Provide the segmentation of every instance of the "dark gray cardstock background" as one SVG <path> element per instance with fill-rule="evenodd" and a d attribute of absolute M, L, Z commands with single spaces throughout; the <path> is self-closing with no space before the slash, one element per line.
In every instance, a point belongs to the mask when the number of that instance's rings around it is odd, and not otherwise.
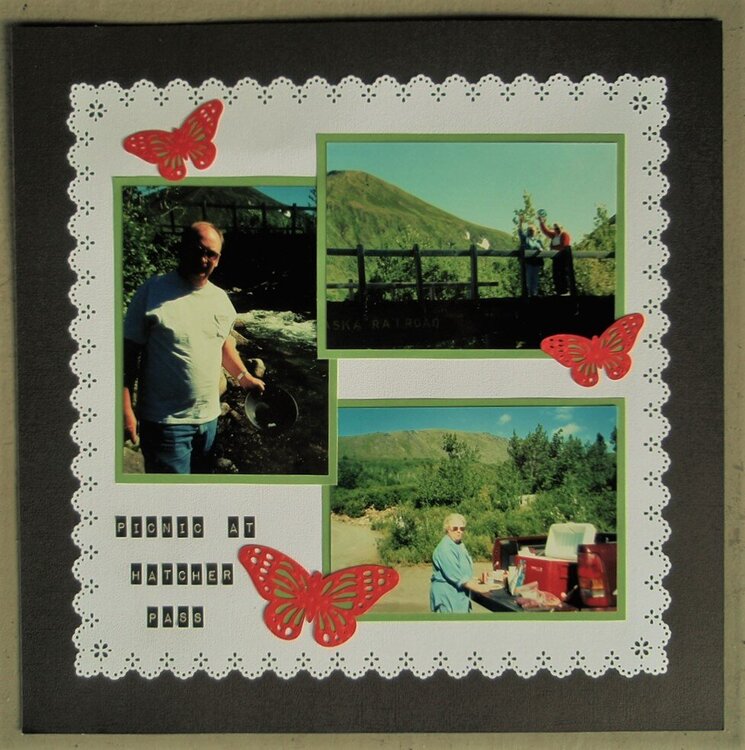
<path fill-rule="evenodd" d="M 722 728 L 723 616 L 722 577 L 723 495 L 722 146 L 721 25 L 712 21 L 670 21 L 437 19 L 404 21 L 265 23 L 204 26 L 55 27 L 19 26 L 12 31 L 12 84 L 18 380 L 18 449 L 20 502 L 23 726 L 27 732 L 337 732 L 681 730 Z M 474 674 L 458 680 L 439 674 L 422 681 L 406 673 L 391 681 L 372 674 L 356 681 L 337 675 L 319 681 L 303 673 L 288 681 L 268 674 L 252 682 L 233 673 L 219 682 L 201 675 L 182 681 L 167 673 L 151 681 L 130 674 L 118 681 L 75 677 L 72 635 L 78 621 L 70 603 L 78 588 L 71 571 L 78 552 L 69 535 L 77 519 L 69 500 L 77 485 L 69 468 L 77 450 L 68 434 L 76 416 L 68 397 L 76 382 L 68 365 L 75 348 L 67 330 L 75 312 L 66 295 L 74 278 L 66 260 L 74 244 L 66 226 L 75 208 L 65 192 L 74 174 L 65 157 L 74 139 L 65 126 L 72 83 L 100 84 L 112 79 L 126 88 L 144 77 L 161 87 L 176 77 L 195 85 L 212 76 L 230 85 L 247 76 L 266 84 L 279 75 L 300 83 L 317 74 L 333 83 L 350 74 L 369 82 L 386 73 L 404 81 L 423 73 L 437 81 L 456 73 L 472 81 L 491 73 L 509 81 L 525 72 L 541 80 L 560 72 L 575 80 L 596 72 L 610 81 L 625 73 L 667 78 L 670 121 L 662 133 L 671 151 L 663 169 L 672 186 L 662 203 L 671 219 L 663 238 L 671 253 L 664 273 L 672 288 L 664 307 L 672 323 L 664 340 L 672 359 L 664 375 L 672 394 L 665 411 L 672 428 L 664 446 L 673 461 L 665 479 L 672 498 L 664 514 L 673 531 L 666 548 L 673 570 L 665 582 L 673 600 L 664 617 L 672 630 L 667 674 L 626 678 L 612 672 L 596 679 L 578 673 L 560 680 L 542 672 L 527 681 L 509 672 L 494 681 Z M 55 372 L 54 388 L 49 388 L 48 371 Z"/>

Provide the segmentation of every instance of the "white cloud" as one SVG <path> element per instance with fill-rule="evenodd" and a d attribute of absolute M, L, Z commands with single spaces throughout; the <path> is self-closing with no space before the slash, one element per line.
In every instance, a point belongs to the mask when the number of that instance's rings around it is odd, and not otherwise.
<path fill-rule="evenodd" d="M 502 425 L 506 424 L 512 421 L 512 419 L 511 415 L 507 414 L 502 414 L 499 418 L 498 422 L 501 426 Z"/>
<path fill-rule="evenodd" d="M 559 421 L 570 421 L 573 417 L 574 411 L 574 407 L 557 407 L 555 410 L 555 418 Z"/>
<path fill-rule="evenodd" d="M 560 432 L 566 437 L 582 432 L 583 428 L 576 423 L 571 422 L 563 426 L 554 430 L 552 434 L 557 434 L 555 433 Z"/>

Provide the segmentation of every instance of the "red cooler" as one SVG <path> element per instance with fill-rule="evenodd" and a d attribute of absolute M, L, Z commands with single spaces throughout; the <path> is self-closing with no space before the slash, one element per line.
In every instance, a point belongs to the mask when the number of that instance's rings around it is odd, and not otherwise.
<path fill-rule="evenodd" d="M 542 556 L 522 555 L 517 555 L 515 559 L 515 565 L 519 566 L 523 561 L 525 565 L 525 573 L 524 584 L 537 582 L 539 590 L 549 592 L 559 597 L 577 585 L 576 563 L 569 560 L 547 558 Z"/>
<path fill-rule="evenodd" d="M 525 583 L 537 582 L 539 590 L 549 592 L 558 597 L 565 595 L 577 587 L 577 554 L 579 545 L 595 542 L 596 530 L 592 524 L 567 522 L 550 525 L 543 555 L 529 554 L 517 554 L 515 565 L 525 562 Z"/>

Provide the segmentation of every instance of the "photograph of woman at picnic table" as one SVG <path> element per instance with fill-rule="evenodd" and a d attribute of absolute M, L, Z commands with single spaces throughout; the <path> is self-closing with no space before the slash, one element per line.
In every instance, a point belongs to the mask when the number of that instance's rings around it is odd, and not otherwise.
<path fill-rule="evenodd" d="M 383 564 L 394 567 L 400 575 L 400 584 L 376 605 L 375 614 L 424 615 L 487 613 L 477 593 L 518 583 L 508 580 L 509 561 L 494 553 L 497 539 L 520 539 L 524 541 L 508 552 L 532 556 L 551 534 L 552 527 L 565 534 L 561 546 L 567 547 L 566 532 L 580 533 L 568 555 L 576 558 L 578 542 L 616 540 L 617 519 L 622 516 L 622 499 L 618 497 L 618 452 L 622 450 L 620 407 L 611 401 L 584 405 L 557 403 L 553 405 L 475 405 L 466 401 L 436 407 L 423 402 L 393 406 L 343 406 L 339 409 L 338 484 L 329 489 L 331 570 L 359 564 Z M 542 601 L 573 600 L 572 582 L 563 593 L 546 591 Z"/>

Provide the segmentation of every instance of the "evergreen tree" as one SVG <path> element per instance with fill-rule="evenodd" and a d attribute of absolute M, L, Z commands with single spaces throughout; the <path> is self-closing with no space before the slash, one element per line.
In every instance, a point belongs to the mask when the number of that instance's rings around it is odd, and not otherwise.
<path fill-rule="evenodd" d="M 587 485 L 589 478 L 589 473 L 586 460 L 586 450 L 582 442 L 574 436 L 564 438 L 562 432 L 558 431 L 554 437 L 560 439 L 561 448 L 556 460 L 556 481 L 555 486 L 560 486 L 568 475 L 577 478 L 583 485 Z"/>
<path fill-rule="evenodd" d="M 426 505 L 455 505 L 472 500 L 479 495 L 484 483 L 483 471 L 479 464 L 480 456 L 478 451 L 457 438 L 455 434 L 449 433 L 444 436 L 442 448 L 447 456 L 438 463 L 434 471 L 426 472 L 422 479 L 419 502 Z"/>
<path fill-rule="evenodd" d="M 608 452 L 606 443 L 604 437 L 598 433 L 595 442 L 588 447 L 587 452 L 587 464 L 590 480 L 589 485 L 589 489 L 594 492 L 599 492 L 614 486 L 615 464 L 615 455 Z"/>
<path fill-rule="evenodd" d="M 553 483 L 553 468 L 551 458 L 552 448 L 545 430 L 539 423 L 534 431 L 530 433 L 523 439 L 518 438 L 514 432 L 508 447 L 508 452 L 521 476 L 528 494 L 533 494 L 550 488 Z"/>
<path fill-rule="evenodd" d="M 492 494 L 493 504 L 498 510 L 507 511 L 512 511 L 519 508 L 522 496 L 527 494 L 521 474 L 512 461 L 505 461 L 496 468 Z"/>

